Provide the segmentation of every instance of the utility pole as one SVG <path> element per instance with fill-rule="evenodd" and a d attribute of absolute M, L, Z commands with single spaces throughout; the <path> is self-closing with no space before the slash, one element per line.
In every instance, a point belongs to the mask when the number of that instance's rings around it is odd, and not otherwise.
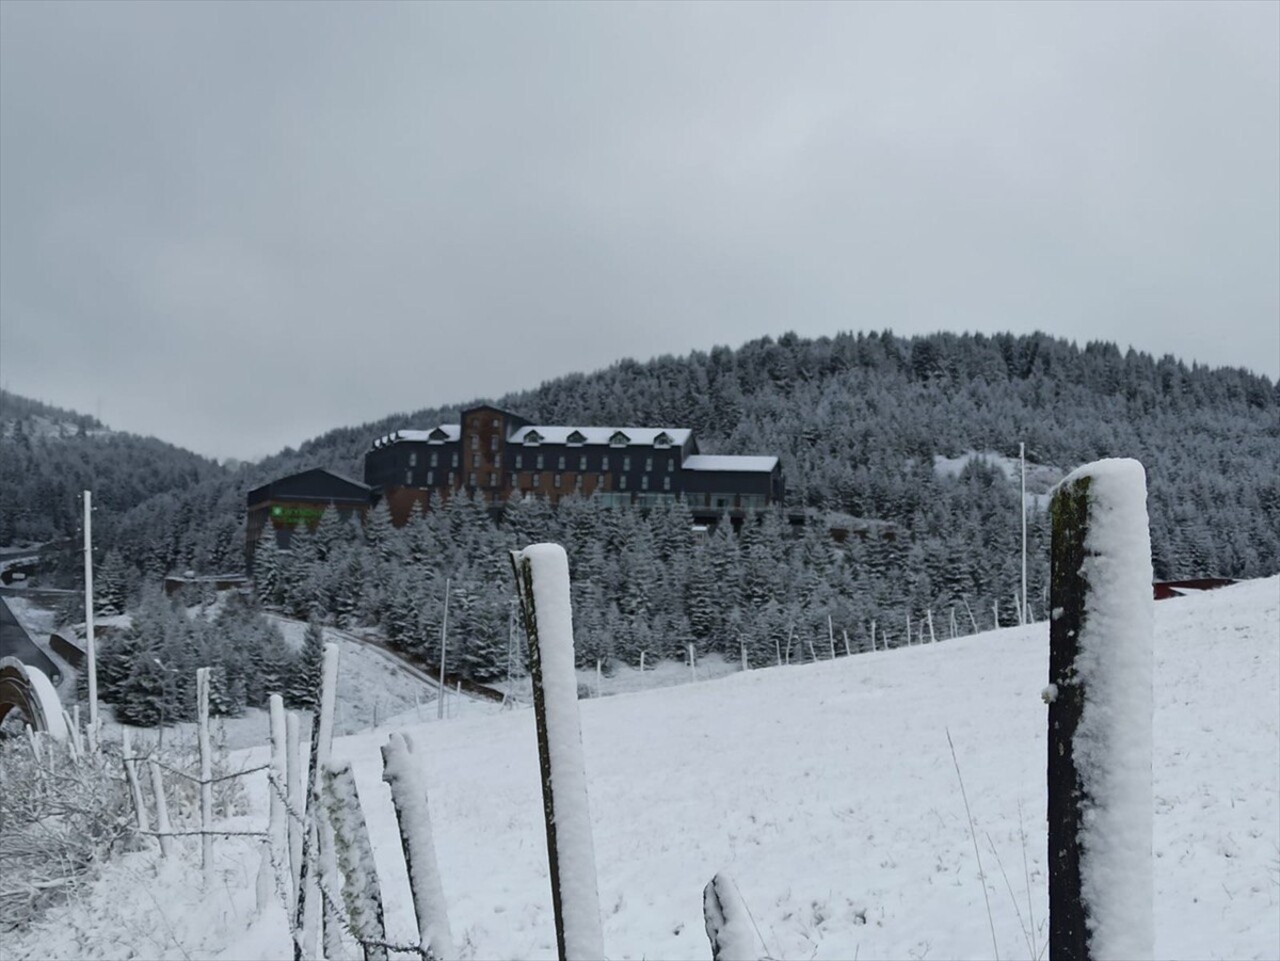
<path fill-rule="evenodd" d="M 443 618 L 441 634 L 441 650 L 437 720 L 444 719 L 444 710 L 446 689 L 445 684 L 445 674 L 447 639 L 447 629 L 450 585 L 450 581 L 447 577 L 446 581 Z"/>
<path fill-rule="evenodd" d="M 1021 481 L 1020 500 L 1021 526 L 1021 600 L 1020 623 L 1027 623 L 1030 619 L 1028 606 L 1027 581 L 1027 543 L 1025 478 L 1026 476 L 1025 443 L 1020 442 Z"/>
<path fill-rule="evenodd" d="M 89 717 L 89 734 L 88 741 L 91 750 L 96 750 L 98 726 L 98 707 L 94 626 L 92 541 L 91 526 L 91 492 L 86 489 L 83 493 L 84 511 L 83 520 L 86 633 L 86 646 L 88 681 Z"/>

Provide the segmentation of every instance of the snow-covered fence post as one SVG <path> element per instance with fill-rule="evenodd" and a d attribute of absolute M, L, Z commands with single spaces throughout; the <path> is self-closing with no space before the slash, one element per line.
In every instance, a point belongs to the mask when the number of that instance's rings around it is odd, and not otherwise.
<path fill-rule="evenodd" d="M 197 668 L 197 709 L 198 743 L 200 763 L 200 793 L 202 864 L 204 880 L 207 885 L 212 879 L 213 861 L 212 844 L 212 753 L 209 732 L 210 667 Z"/>
<path fill-rule="evenodd" d="M 387 961 L 386 936 L 382 898 L 367 826 L 361 810 L 358 793 L 349 760 L 327 763 L 322 771 L 323 785 L 322 797 L 328 822 L 333 832 L 335 860 L 342 879 L 341 890 L 352 929 L 362 946 L 365 961 Z"/>
<path fill-rule="evenodd" d="M 127 783 L 135 810 L 136 822 L 139 833 L 146 834 L 150 832 L 149 818 L 144 802 L 136 767 L 136 760 L 132 752 L 131 733 L 129 727 L 123 727 L 122 732 L 122 752 L 123 764 Z"/>
<path fill-rule="evenodd" d="M 930 643 L 935 643 L 937 642 L 932 615 L 932 611 L 931 608 L 927 608 L 926 614 Z M 923 629 L 922 631 L 922 644 L 923 642 Z"/>
<path fill-rule="evenodd" d="M 735 884 L 729 876 L 718 872 L 705 887 L 703 893 L 705 929 L 711 945 L 713 961 L 756 961 L 761 955 L 760 947 L 748 912 Z"/>
<path fill-rule="evenodd" d="M 563 961 L 592 961 L 605 957 L 577 699 L 568 562 L 564 548 L 556 544 L 537 544 L 511 554 L 524 616 L 529 647 L 543 791 L 550 874 L 559 958 Z"/>
<path fill-rule="evenodd" d="M 172 831 L 164 788 L 162 773 L 158 760 L 153 756 L 148 758 L 152 789 L 155 800 L 157 817 L 157 824 L 156 828 L 162 855 L 167 858 L 172 855 Z"/>
<path fill-rule="evenodd" d="M 283 698 L 278 694 L 271 694 L 269 700 L 270 734 L 271 754 L 268 775 L 269 797 L 269 829 L 271 858 L 280 875 L 278 879 L 283 887 L 288 887 L 288 869 L 287 816 L 285 808 L 285 793 L 287 789 L 286 756 L 286 725 Z"/>
<path fill-rule="evenodd" d="M 830 659 L 834 660 L 836 657 L 835 640 L 834 635 L 832 618 L 830 613 L 827 618 L 828 624 L 828 632 L 830 655 Z"/>
<path fill-rule="evenodd" d="M 306 804 L 303 778 L 300 739 L 300 719 L 298 713 L 290 711 L 286 716 L 286 794 L 288 801 L 288 856 L 290 871 L 289 896 L 289 907 L 292 912 L 296 907 L 300 883 L 304 830 L 303 818 Z"/>
<path fill-rule="evenodd" d="M 688 661 L 690 672 L 690 676 L 691 682 L 696 682 L 697 678 L 696 674 L 694 642 L 688 642 L 687 647 Z"/>
<path fill-rule="evenodd" d="M 877 623 L 876 619 L 872 619 L 870 626 L 870 640 L 872 652 L 876 652 L 876 631 Z"/>
<path fill-rule="evenodd" d="M 326 643 L 319 681 L 318 711 L 313 719 L 309 756 L 305 830 L 300 857 L 298 896 L 295 911 L 295 961 L 315 956 L 321 915 L 319 874 L 327 874 L 326 856 L 331 853 L 327 844 L 322 847 L 321 840 L 326 834 L 320 823 L 322 819 L 319 799 L 322 783 L 318 773 L 329 758 L 333 727 L 339 652 L 338 644 Z M 326 925 L 325 937 L 328 942 L 336 933 L 331 925 Z M 325 907 L 325 921 L 332 920 L 330 908 Z"/>
<path fill-rule="evenodd" d="M 457 957 L 448 921 L 447 906 L 439 873 L 430 818 L 426 783 L 419 763 L 415 763 L 412 743 L 406 734 L 393 733 L 381 751 L 384 768 L 383 779 L 389 786 L 397 819 L 418 927 L 421 948 L 440 961 L 450 961 Z"/>
<path fill-rule="evenodd" d="M 1056 961 L 1111 958 L 1146 959 L 1153 955 L 1152 780 L 1152 691 L 1153 581 L 1144 467 L 1133 459 L 1111 459 L 1084 465 L 1062 480 L 1051 502 L 1052 533 L 1049 685 L 1043 693 L 1048 704 L 1048 822 L 1050 957 Z"/>

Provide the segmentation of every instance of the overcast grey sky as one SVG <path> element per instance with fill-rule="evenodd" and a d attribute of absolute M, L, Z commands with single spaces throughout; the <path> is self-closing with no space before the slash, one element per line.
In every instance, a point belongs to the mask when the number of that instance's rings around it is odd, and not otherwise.
<path fill-rule="evenodd" d="M 520 4 L 0 3 L 0 381 L 15 392 L 96 414 L 118 429 L 150 433 L 216 457 L 256 458 L 329 429 L 415 408 L 501 394 L 567 372 L 795 330 L 804 336 L 863 329 L 1045 332 L 1280 375 L 1280 3 Z"/>

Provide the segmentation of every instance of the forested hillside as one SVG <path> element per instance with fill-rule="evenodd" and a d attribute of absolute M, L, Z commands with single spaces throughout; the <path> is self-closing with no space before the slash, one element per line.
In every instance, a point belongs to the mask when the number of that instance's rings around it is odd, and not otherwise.
<path fill-rule="evenodd" d="M 1239 369 L 1209 369 L 1098 344 L 1081 347 L 1045 336 L 937 335 L 907 339 L 885 332 L 809 340 L 792 335 L 643 363 L 625 360 L 604 371 L 561 378 L 495 402 L 543 423 L 688 426 L 696 429 L 704 453 L 778 453 L 787 479 L 790 506 L 892 521 L 898 537 L 833 543 L 821 521 L 796 531 L 774 516 L 737 539 L 722 529 L 706 539 L 689 538 L 679 509 L 640 514 L 577 503 L 554 514 L 541 505 L 520 505 L 498 531 L 465 502 L 393 535 L 376 522 L 367 536 L 329 529 L 289 557 L 264 559 L 274 573 L 264 589 L 273 600 L 302 612 L 317 606 L 342 619 L 380 623 L 409 646 L 430 648 L 437 615 L 412 612 L 438 608 L 445 576 L 461 591 L 452 619 L 461 641 L 504 645 L 509 577 L 501 550 L 535 538 L 562 537 L 569 543 L 582 584 L 579 616 L 594 638 L 583 649 L 629 656 L 653 643 L 674 650 L 687 639 L 734 654 L 741 620 L 761 653 L 797 630 L 796 644 L 827 643 L 827 620 L 861 644 L 873 618 L 902 638 L 908 613 L 918 620 L 930 608 L 947 626 L 954 607 L 960 627 L 991 624 L 993 603 L 1006 624 L 1015 617 L 1019 533 L 1017 485 L 979 458 L 951 477 L 935 469 L 935 458 L 982 450 L 1015 457 L 1023 440 L 1031 462 L 1063 471 L 1101 456 L 1134 456 L 1147 465 L 1155 567 L 1158 578 L 1204 575 L 1255 577 L 1280 571 L 1280 400 L 1271 381 Z M 358 478 L 369 441 L 387 431 L 457 420 L 457 408 L 421 411 L 331 432 L 268 460 L 167 491 L 101 523 L 105 543 L 142 571 L 237 569 L 241 564 L 245 493 L 269 478 L 320 465 Z M 1047 569 L 1044 515 L 1032 512 L 1031 597 L 1039 615 Z M 481 673 L 489 652 L 469 659 Z"/>
<path fill-rule="evenodd" d="M 116 517 L 159 494 L 186 491 L 203 480 L 219 481 L 226 473 L 212 461 L 156 439 L 111 431 L 93 417 L 63 410 L 0 390 L 0 547 L 31 541 L 43 542 L 74 535 L 81 521 L 81 491 L 91 489 L 104 516 Z"/>

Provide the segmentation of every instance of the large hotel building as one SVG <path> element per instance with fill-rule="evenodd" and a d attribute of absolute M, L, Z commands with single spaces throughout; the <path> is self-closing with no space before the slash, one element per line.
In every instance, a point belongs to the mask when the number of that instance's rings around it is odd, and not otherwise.
<path fill-rule="evenodd" d="M 394 524 L 402 525 L 414 510 L 431 509 L 458 491 L 498 509 L 514 496 L 533 494 L 547 498 L 553 504 L 570 495 L 596 498 L 610 505 L 654 506 L 677 497 L 686 503 L 697 520 L 713 520 L 727 513 L 733 519 L 783 501 L 784 484 L 777 456 L 702 455 L 690 428 L 583 427 L 536 425 L 512 413 L 490 405 L 463 410 L 459 424 L 443 424 L 427 430 L 401 430 L 374 441 L 364 460 L 363 484 L 318 469 L 271 482 L 248 493 L 248 546 L 253 547 L 269 520 L 282 543 L 297 521 L 313 521 L 326 507 L 362 511 L 381 500 L 387 501 Z"/>

